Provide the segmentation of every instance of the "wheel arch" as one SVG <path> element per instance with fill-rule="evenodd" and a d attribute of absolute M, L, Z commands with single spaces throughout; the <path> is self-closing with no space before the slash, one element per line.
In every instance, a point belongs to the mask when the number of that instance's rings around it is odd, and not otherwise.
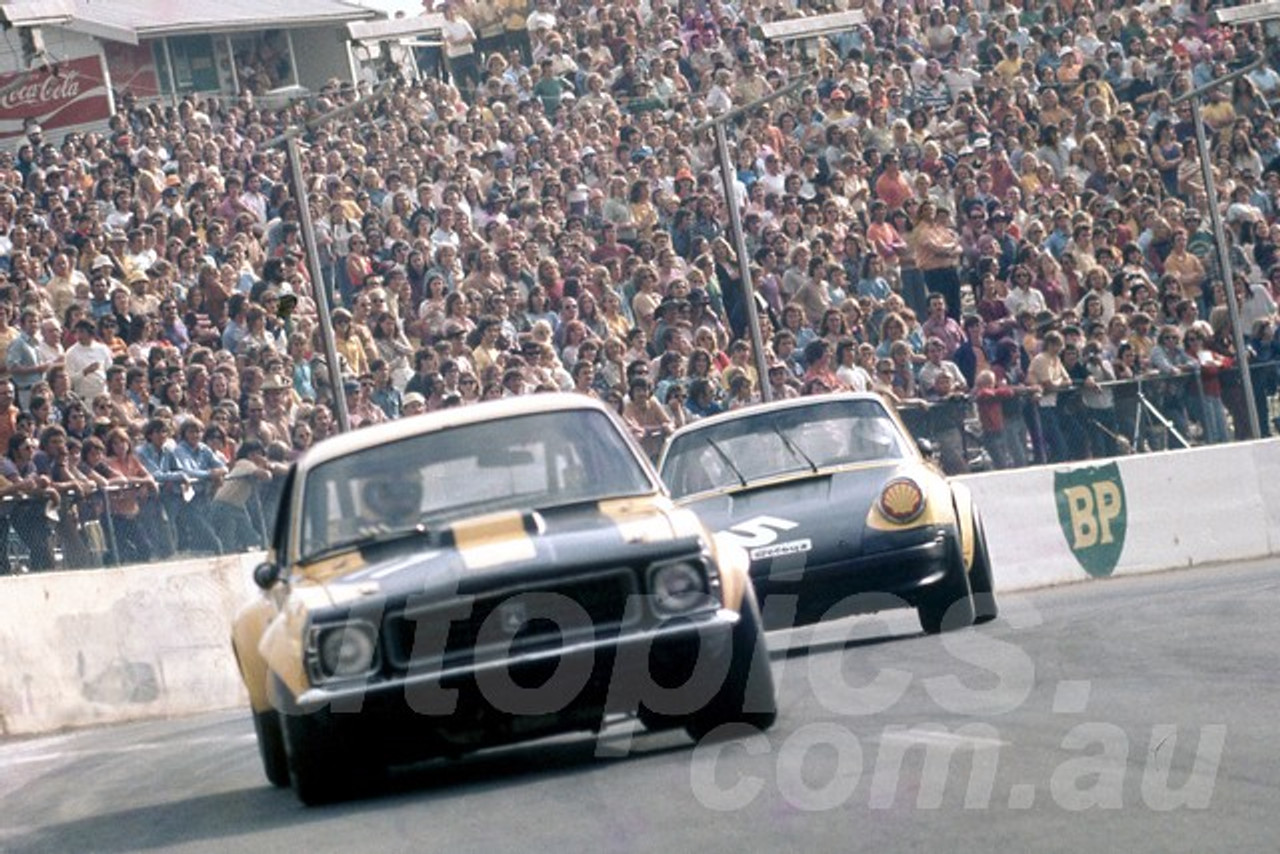
<path fill-rule="evenodd" d="M 971 571 L 974 565 L 976 536 L 975 528 L 979 523 L 977 519 L 977 511 L 971 492 L 967 486 L 961 483 L 951 482 L 951 488 L 956 518 L 956 524 L 964 565 L 967 571 Z"/>

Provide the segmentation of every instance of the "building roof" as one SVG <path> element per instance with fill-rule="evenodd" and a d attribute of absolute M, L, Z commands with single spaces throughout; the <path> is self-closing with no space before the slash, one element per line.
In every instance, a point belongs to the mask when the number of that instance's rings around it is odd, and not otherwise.
<path fill-rule="evenodd" d="M 375 11 L 337 0 L 273 0 L 269 4 L 258 0 L 185 0 L 179 3 L 172 0 L 116 0 L 106 3 L 95 0 L 75 0 L 74 18 L 67 29 L 107 40 L 135 44 L 145 39 L 197 33 L 250 31 L 277 28 L 285 29 L 344 23 L 376 17 Z"/>
<path fill-rule="evenodd" d="M 439 34 L 445 19 L 443 14 L 434 13 L 407 17 L 354 22 L 347 24 L 347 30 L 352 40 L 362 42 L 375 42 L 405 38 L 428 34 Z"/>
<path fill-rule="evenodd" d="M 0 19 L 8 30 L 10 26 L 33 27 L 54 24 L 61 25 L 70 20 L 74 11 L 74 0 L 0 0 Z"/>

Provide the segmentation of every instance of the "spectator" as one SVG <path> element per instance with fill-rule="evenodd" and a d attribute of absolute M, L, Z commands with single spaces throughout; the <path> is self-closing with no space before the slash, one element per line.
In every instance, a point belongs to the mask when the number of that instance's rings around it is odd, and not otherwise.
<path fill-rule="evenodd" d="M 734 406 L 753 399 L 759 387 L 747 339 L 749 301 L 756 301 L 772 358 L 796 367 L 811 340 L 861 339 L 895 362 L 898 392 L 911 400 L 926 337 L 939 336 L 969 383 L 989 361 L 998 389 L 1018 386 L 1021 362 L 1039 354 L 1039 327 L 1081 325 L 1076 347 L 1096 343 L 1122 376 L 1143 376 L 1158 358 L 1148 319 L 1166 307 L 1154 282 L 1168 274 L 1221 341 L 1230 333 L 1211 235 L 1196 215 L 1206 208 L 1189 121 L 1171 97 L 1265 51 L 1258 32 L 1242 30 L 1227 40 L 1190 5 L 1121 19 L 1039 3 L 1009 15 L 1004 8 L 869 10 L 867 26 L 832 38 L 829 56 L 805 65 L 791 47 L 765 46 L 735 18 L 710 20 L 660 1 L 643 21 L 625 4 L 579 15 L 540 1 L 444 12 L 461 37 L 448 45 L 454 83 L 428 71 L 361 106 L 355 120 L 312 122 L 320 112 L 360 97 L 336 84 L 279 112 L 182 96 L 168 113 L 123 100 L 112 124 L 133 134 L 83 133 L 0 172 L 0 210 L 16 212 L 0 223 L 0 344 L 9 352 L 28 308 L 37 314 L 39 364 L 57 360 L 54 323 L 63 322 L 66 372 L 13 373 L 26 395 L 45 379 L 69 429 L 76 395 L 91 407 L 115 362 L 126 371 L 128 402 L 118 392 L 73 428 L 81 439 L 100 426 L 142 428 L 154 404 L 209 420 L 225 399 L 240 403 L 270 374 L 291 380 L 288 402 L 269 418 L 277 437 L 320 419 L 315 439 L 331 431 L 332 382 L 318 344 L 317 296 L 295 258 L 297 215 L 282 152 L 259 144 L 292 124 L 311 128 L 305 171 L 316 216 L 325 297 L 332 296 L 341 383 L 375 378 L 374 359 L 390 366 L 392 390 L 420 394 L 428 408 L 471 403 L 515 368 L 508 390 L 573 384 L 547 343 L 594 367 L 593 388 L 626 390 L 627 364 L 671 349 L 664 329 L 679 328 L 690 384 L 735 385 Z M 1206 105 L 1234 269 L 1243 271 L 1244 323 L 1275 319 L 1275 295 L 1256 285 L 1277 257 L 1277 122 L 1265 104 L 1276 70 L 1264 66 Z M 753 108 L 728 130 L 734 189 L 744 213 L 743 245 L 730 244 L 712 137 L 687 128 L 791 82 L 800 71 L 815 75 L 803 91 Z M 237 57 L 251 89 L 282 69 L 257 57 Z M 1006 429 L 1026 439 L 1017 392 L 1001 402 Z M 466 335 L 491 315 L 500 329 L 478 355 Z M 742 292 L 737 251 L 745 249 L 757 295 Z M 944 325 L 927 311 L 927 291 L 943 293 Z M 1182 58 L 1150 66 L 1146 44 Z M 1224 407 L 1240 426 L 1228 367 Z M 849 347 L 832 369 L 862 364 Z M 952 328 L 970 310 L 983 326 Z M 706 363 L 685 350 L 684 339 L 708 352 Z M 75 313 L 102 326 L 81 332 Z"/>

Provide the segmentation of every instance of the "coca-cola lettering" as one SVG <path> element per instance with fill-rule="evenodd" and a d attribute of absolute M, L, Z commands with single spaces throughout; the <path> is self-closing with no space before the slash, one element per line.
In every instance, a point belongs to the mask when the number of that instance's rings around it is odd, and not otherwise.
<path fill-rule="evenodd" d="M 106 122 L 111 112 L 102 59 L 96 55 L 62 60 L 49 69 L 0 74 L 0 128 L 0 140 L 24 135 L 26 125 L 33 121 L 43 126 L 47 132 L 70 127 L 84 127 Z"/>
<path fill-rule="evenodd" d="M 11 110 L 26 107 L 35 107 L 41 111 L 55 107 L 60 102 L 71 100 L 79 95 L 81 75 L 74 70 L 57 76 L 46 73 L 43 78 L 21 87 L 0 97 L 0 108 Z"/>

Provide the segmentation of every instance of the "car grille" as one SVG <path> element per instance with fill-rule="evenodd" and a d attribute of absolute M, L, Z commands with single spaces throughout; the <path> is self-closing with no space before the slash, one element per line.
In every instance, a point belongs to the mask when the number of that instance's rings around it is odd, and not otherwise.
<path fill-rule="evenodd" d="M 627 568 L 610 572 L 478 594 L 473 597 L 462 596 L 448 604 L 410 609 L 389 615 L 384 622 L 384 645 L 388 663 L 395 671 L 435 664 L 455 666 L 538 649 L 554 648 L 570 640 L 614 636 L 623 624 L 636 618 L 639 611 L 638 588 L 634 572 Z M 440 623 L 448 622 L 447 636 L 441 641 Z"/>

